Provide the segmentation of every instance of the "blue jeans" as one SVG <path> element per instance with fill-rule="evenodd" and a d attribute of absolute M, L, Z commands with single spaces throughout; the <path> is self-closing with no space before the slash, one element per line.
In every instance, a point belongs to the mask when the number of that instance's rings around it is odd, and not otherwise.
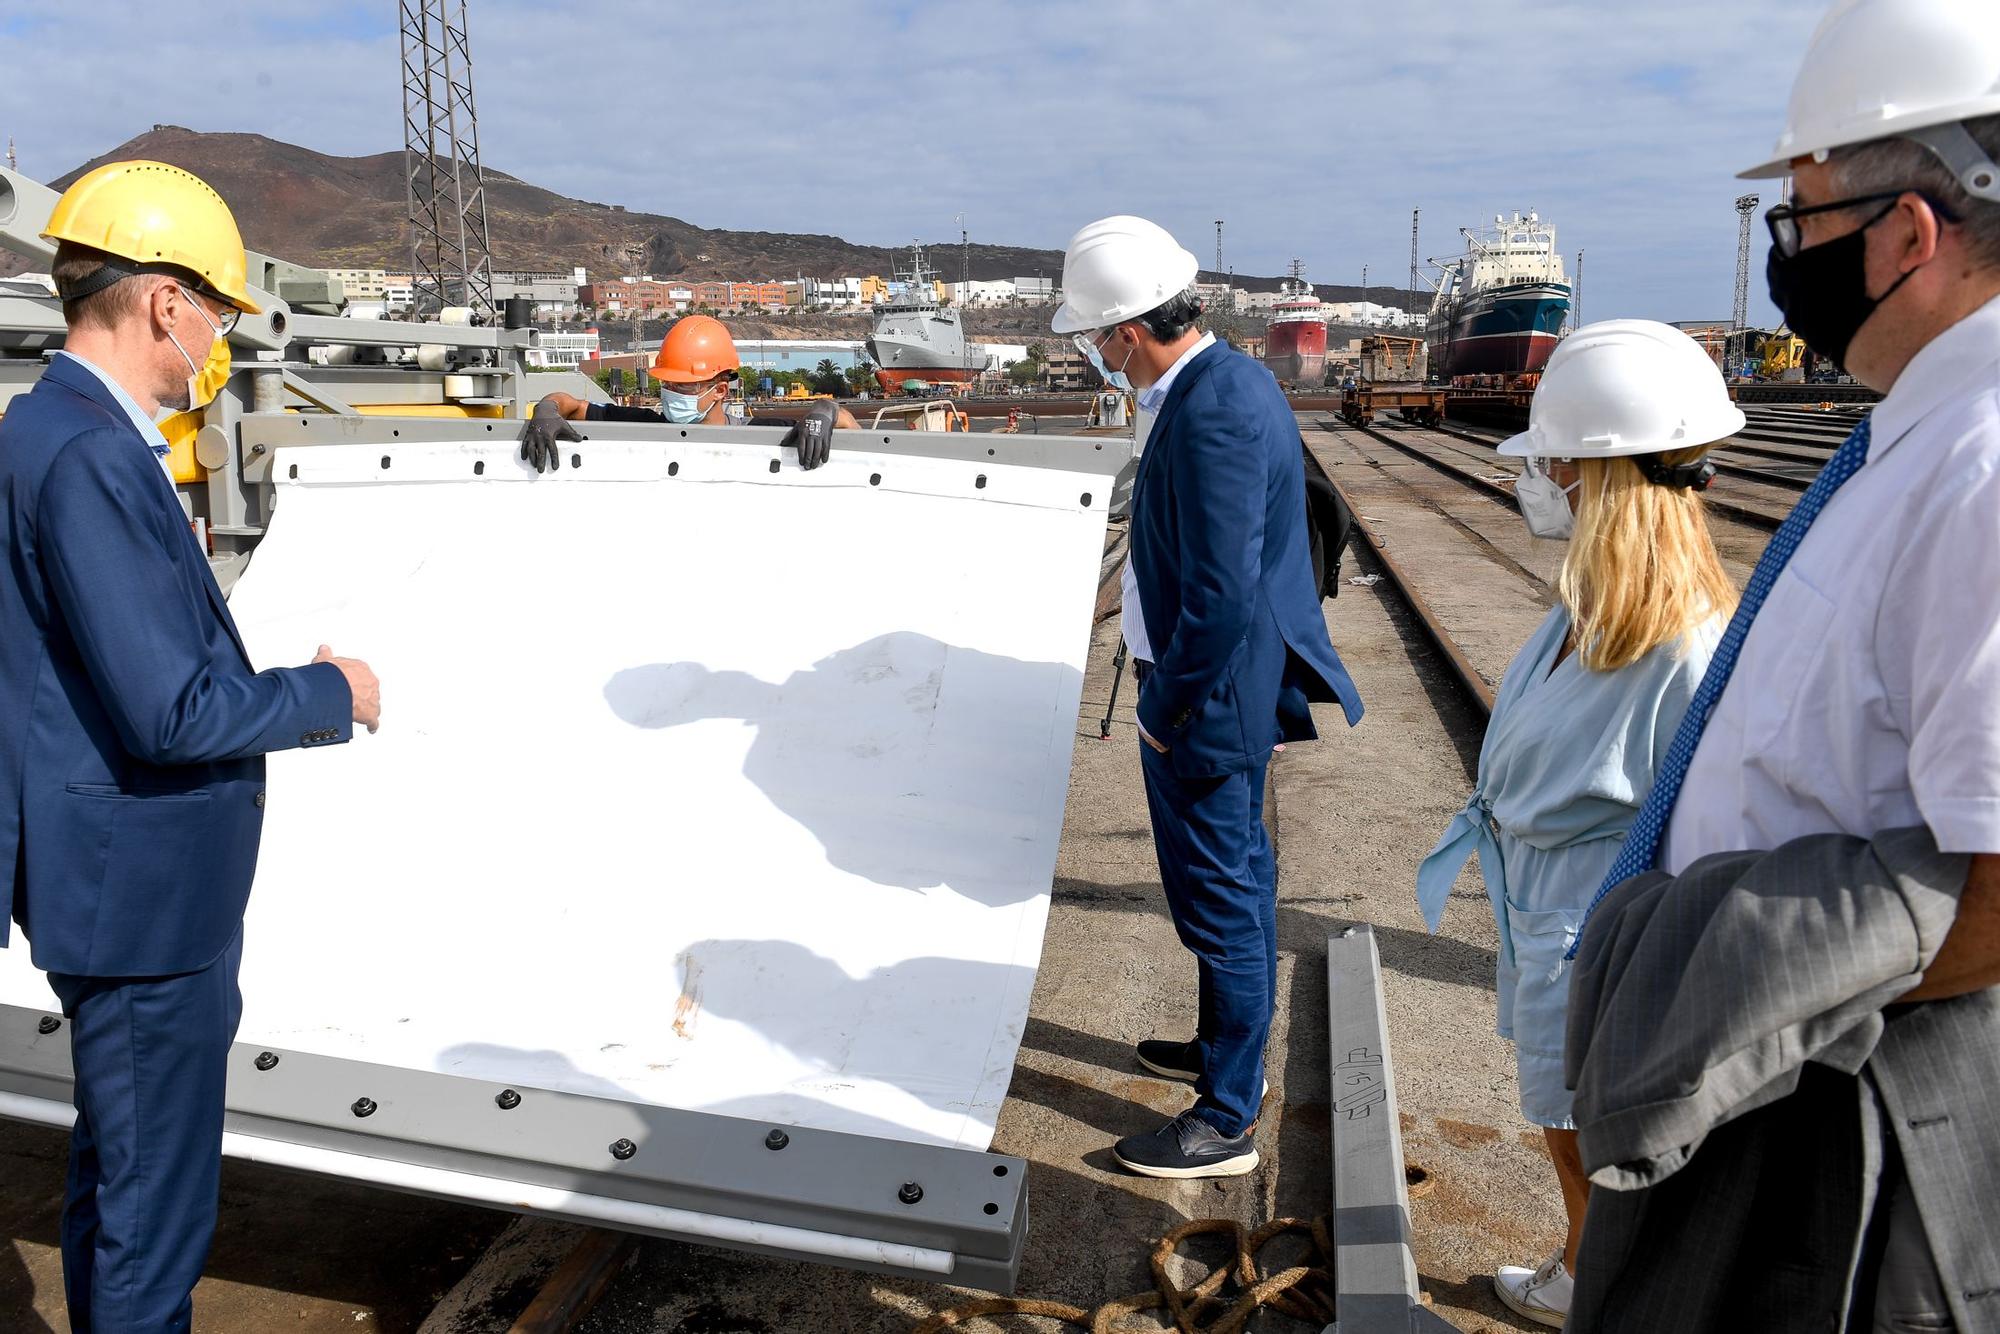
<path fill-rule="evenodd" d="M 54 974 L 48 977 L 70 1022 L 76 1110 L 60 1235 L 67 1306 L 73 1334 L 184 1334 L 192 1327 L 192 1291 L 205 1263 L 216 1222 L 227 1056 L 241 1012 L 238 978 L 241 932 L 220 958 L 198 972 L 161 977 L 109 978 Z"/>
<path fill-rule="evenodd" d="M 1266 764 L 1241 773 L 1189 779 L 1174 774 L 1170 759 L 1140 741 L 1141 757 L 1156 850 L 1168 907 L 1180 940 L 1196 957 L 1198 968 L 1198 1041 L 1202 1066 L 1196 1106 L 1220 1133 L 1232 1137 L 1242 1133 L 1258 1118 L 1263 1086 L 1263 1055 L 1275 1004 L 1277 948 L 1275 856 L 1263 819 Z"/>

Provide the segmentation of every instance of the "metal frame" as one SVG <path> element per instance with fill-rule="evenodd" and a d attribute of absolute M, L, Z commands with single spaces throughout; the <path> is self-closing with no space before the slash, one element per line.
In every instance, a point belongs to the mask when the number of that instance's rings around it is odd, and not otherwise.
<path fill-rule="evenodd" d="M 1018 1157 L 803 1128 L 238 1044 L 229 1055 L 225 1154 L 418 1193 L 483 1203 L 699 1243 L 1005 1292 L 1016 1282 L 1028 1223 L 1026 1163 Z M 61 1126 L 72 1120 L 73 1077 L 68 1036 L 59 1015 L 0 1005 L 0 1115 Z"/>
<path fill-rule="evenodd" d="M 1327 941 L 1332 1127 L 1336 1321 L 1328 1330 L 1342 1334 L 1430 1334 L 1453 1327 L 1423 1304 L 1412 1247 L 1407 1186 L 1378 954 L 1371 925 L 1357 924 L 1330 935 Z"/>

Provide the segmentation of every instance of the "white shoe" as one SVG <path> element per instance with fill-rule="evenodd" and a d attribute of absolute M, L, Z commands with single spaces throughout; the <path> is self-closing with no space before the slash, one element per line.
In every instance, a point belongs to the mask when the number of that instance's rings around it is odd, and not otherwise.
<path fill-rule="evenodd" d="M 1573 1291 L 1573 1279 L 1564 1266 L 1561 1250 L 1557 1250 L 1537 1268 L 1532 1270 L 1521 1266 L 1500 1266 L 1494 1275 L 1493 1286 L 1501 1301 L 1516 1313 L 1546 1326 L 1561 1328 L 1565 1326 Z"/>

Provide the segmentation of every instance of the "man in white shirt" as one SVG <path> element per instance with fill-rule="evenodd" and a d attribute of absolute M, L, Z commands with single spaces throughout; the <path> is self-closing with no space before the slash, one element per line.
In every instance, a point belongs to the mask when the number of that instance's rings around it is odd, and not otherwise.
<path fill-rule="evenodd" d="M 1926 825 L 1943 852 L 1972 855 L 1954 928 L 1918 983 L 1887 1014 L 1890 1045 L 1898 1024 L 1951 1024 L 1974 1035 L 1966 1050 L 2000 1051 L 2000 857 L 2000 141 L 2000 12 L 1987 0 L 1842 0 L 1813 35 L 1774 159 L 1745 176 L 1789 176 L 1788 198 L 1770 212 L 1772 297 L 1805 342 L 1886 395 L 1773 540 L 1674 748 L 1683 751 L 1684 779 L 1671 752 L 1609 884 L 1648 865 L 1657 838 L 1661 869 L 1677 874 L 1707 854 L 1777 847 L 1803 835 L 1841 833 L 1869 840 L 1888 830 Z M 2000 1329 L 2000 1275 L 1960 1242 L 1994 1220 L 1967 1217 L 1967 1198 L 1993 1198 L 2000 1180 L 1962 1181 L 1990 1170 L 2000 1150 L 1988 1108 L 1932 1117 L 1899 1113 L 1892 1077 L 1871 1061 L 1860 1086 L 1886 1104 L 1884 1158 L 1853 1265 L 1857 1328 L 1894 1329 Z M 1602 1327 L 1629 1327 L 1613 1291 Z M 1728 1280 L 1747 1288 L 1779 1278 L 1741 1273 Z M 1742 977 L 1745 993 L 1768 986 L 1763 976 Z"/>

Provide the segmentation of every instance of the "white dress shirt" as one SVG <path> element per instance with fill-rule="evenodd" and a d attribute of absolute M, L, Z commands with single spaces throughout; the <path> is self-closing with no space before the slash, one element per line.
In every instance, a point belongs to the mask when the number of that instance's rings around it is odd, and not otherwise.
<path fill-rule="evenodd" d="M 59 350 L 55 355 L 68 358 L 89 372 L 105 386 L 128 417 L 157 460 L 166 476 L 170 487 L 177 485 L 173 476 L 168 443 L 157 425 L 115 379 L 85 358 L 66 350 Z"/>
<path fill-rule="evenodd" d="M 1674 874 L 1708 852 L 1770 848 L 1798 836 L 1831 831 L 1865 838 L 1885 829 L 1926 824 L 1946 852 L 2000 853 L 2000 299 L 1995 299 L 1919 351 L 1875 410 L 1868 460 L 1832 497 L 1774 586 L 1745 641 L 1738 664 L 1703 733 L 1667 831 L 1662 865 Z"/>
<path fill-rule="evenodd" d="M 1212 345 L 1215 340 L 1212 334 L 1205 333 L 1170 366 L 1160 379 L 1137 395 L 1138 425 L 1135 454 L 1143 453 L 1158 412 L 1179 372 L 1195 357 Z M 1150 663 L 1156 659 L 1145 627 L 1131 555 L 1129 551 L 1121 579 L 1121 631 L 1130 656 Z"/>

